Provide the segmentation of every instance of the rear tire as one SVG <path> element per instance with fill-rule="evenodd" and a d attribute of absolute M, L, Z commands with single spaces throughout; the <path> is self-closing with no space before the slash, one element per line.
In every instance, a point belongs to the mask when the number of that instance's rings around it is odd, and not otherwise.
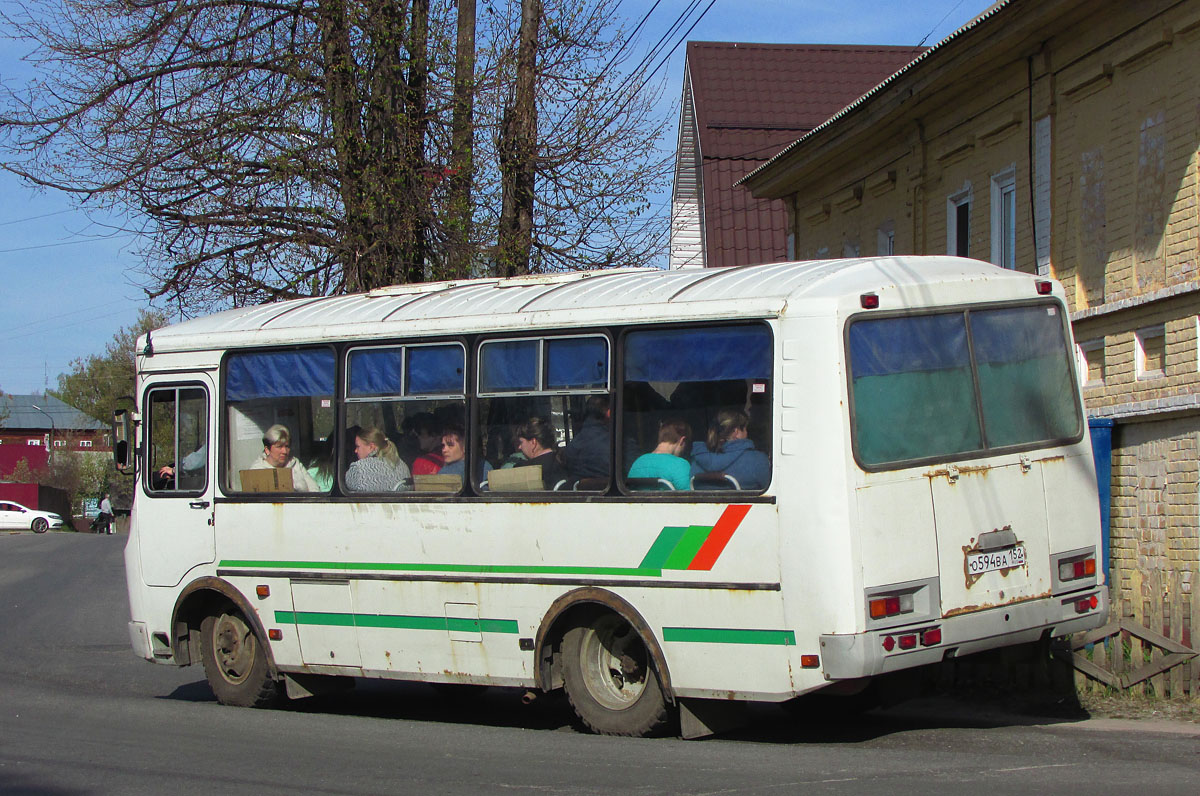
<path fill-rule="evenodd" d="M 563 646 L 565 691 L 577 717 L 592 731 L 600 734 L 624 736 L 644 736 L 663 730 L 671 718 L 657 672 L 653 667 L 647 647 L 637 631 L 624 619 L 614 613 L 604 613 L 594 618 L 589 625 L 572 628 L 564 635 Z"/>
<path fill-rule="evenodd" d="M 40 517 L 33 520 L 31 527 L 32 531 L 39 534 L 47 531 L 49 527 L 49 522 L 44 518 Z"/>
<path fill-rule="evenodd" d="M 221 613 L 205 617 L 201 625 L 201 656 L 206 677 L 217 699 L 221 704 L 243 707 L 265 707 L 278 701 L 281 693 L 280 683 L 272 678 L 261 641 L 240 612 L 230 606 Z"/>

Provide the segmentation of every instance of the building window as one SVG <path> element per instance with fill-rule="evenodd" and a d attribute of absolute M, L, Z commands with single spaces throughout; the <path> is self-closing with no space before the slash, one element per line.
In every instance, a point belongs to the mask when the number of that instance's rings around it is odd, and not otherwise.
<path fill-rule="evenodd" d="M 54 447 L 65 447 L 66 444 L 64 440 L 55 440 L 54 443 Z"/>
<path fill-rule="evenodd" d="M 1088 387 L 1102 386 L 1104 382 L 1104 343 L 1103 339 L 1084 341 L 1077 345 L 1078 369 L 1081 386 Z"/>
<path fill-rule="evenodd" d="M 947 206 L 947 252 L 952 255 L 966 257 L 970 255 L 970 223 L 972 196 L 970 184 L 968 182 L 961 191 L 948 197 Z"/>
<path fill-rule="evenodd" d="M 1136 379 L 1148 379 L 1161 377 L 1165 375 L 1165 329 L 1163 324 L 1141 329 L 1135 333 L 1136 345 L 1135 355 L 1136 363 Z"/>
<path fill-rule="evenodd" d="M 1016 203 L 1015 166 L 1010 166 L 1007 170 L 991 177 L 991 250 L 992 263 L 1008 269 L 1016 269 Z"/>
<path fill-rule="evenodd" d="M 29 446 L 40 447 L 42 444 L 42 440 L 38 439 L 27 439 L 26 443 L 28 447 Z"/>
<path fill-rule="evenodd" d="M 881 224 L 877 229 L 877 254 L 880 256 L 889 256 L 895 254 L 895 234 L 893 221 L 889 220 Z"/>
<path fill-rule="evenodd" d="M 93 444 L 91 440 L 80 440 L 80 447 L 85 448 L 91 448 Z"/>

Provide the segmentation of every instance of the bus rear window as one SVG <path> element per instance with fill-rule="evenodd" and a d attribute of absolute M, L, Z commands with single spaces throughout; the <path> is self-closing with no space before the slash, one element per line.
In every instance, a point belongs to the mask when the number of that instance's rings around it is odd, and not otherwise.
<path fill-rule="evenodd" d="M 1062 441 L 1078 436 L 1081 425 L 1069 362 L 1063 321 L 1058 305 L 1039 305 L 854 320 L 848 331 L 855 450 L 861 464 L 869 468 L 983 452 L 988 450 Z"/>

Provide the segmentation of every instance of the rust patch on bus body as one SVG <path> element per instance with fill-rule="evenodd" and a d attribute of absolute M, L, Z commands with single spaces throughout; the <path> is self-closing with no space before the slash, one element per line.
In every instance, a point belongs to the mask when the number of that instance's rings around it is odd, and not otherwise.
<path fill-rule="evenodd" d="M 986 476 L 992 468 L 991 465 L 966 465 L 956 468 L 953 474 L 951 469 L 947 467 L 938 468 L 933 470 L 925 471 L 924 476 L 929 479 L 940 477 L 950 478 L 955 473 L 960 476 L 969 475 L 981 475 Z"/>
<path fill-rule="evenodd" d="M 971 553 L 980 552 L 981 539 L 983 535 L 981 533 L 980 538 L 973 538 L 970 546 L 962 546 L 965 585 L 968 590 L 987 573 L 981 573 L 974 575 L 970 574 L 968 561 Z M 1026 563 L 1019 566 L 1009 567 L 993 571 L 998 572 L 1003 577 L 1007 577 L 1011 571 L 1020 568 L 1028 569 L 1028 557 L 1026 557 Z M 1007 525 L 992 531 L 1012 531 L 1012 525 Z M 1014 546 L 1024 544 L 1022 540 L 1014 536 L 1015 540 Z"/>
<path fill-rule="evenodd" d="M 1004 602 L 989 603 L 985 603 L 977 605 L 969 605 L 958 608 L 952 609 L 942 614 L 942 618 L 946 619 L 965 614 L 986 610 L 1004 607 L 1034 600 L 1045 599 L 1052 596 L 1052 591 L 1048 590 L 1042 593 L 1026 597 L 1022 597 Z"/>

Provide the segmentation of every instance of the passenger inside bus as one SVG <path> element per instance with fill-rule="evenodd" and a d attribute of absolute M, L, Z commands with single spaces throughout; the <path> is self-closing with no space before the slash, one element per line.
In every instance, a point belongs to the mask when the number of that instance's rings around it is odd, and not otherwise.
<path fill-rule="evenodd" d="M 354 449 L 357 459 L 351 463 L 346 473 L 345 482 L 348 490 L 356 492 L 383 492 L 406 491 L 410 488 L 411 476 L 409 469 L 400 458 L 394 444 L 378 428 L 368 427 L 356 432 Z"/>
<path fill-rule="evenodd" d="M 560 461 L 553 426 L 547 418 L 532 417 L 517 427 L 515 434 L 520 452 L 527 458 L 523 461 L 517 462 L 514 467 L 540 466 L 542 479 L 546 489 L 554 489 L 562 482 L 568 480 L 568 473 Z"/>
<path fill-rule="evenodd" d="M 681 418 L 673 417 L 662 420 L 658 434 L 658 443 L 654 450 L 639 457 L 633 463 L 628 474 L 628 479 L 661 479 L 670 483 L 675 490 L 685 490 L 690 489 L 691 466 L 685 457 L 687 448 L 691 441 L 692 432 L 690 426 Z"/>
<path fill-rule="evenodd" d="M 308 473 L 318 485 L 320 491 L 327 492 L 332 488 L 334 477 L 334 457 L 333 453 L 334 439 L 332 433 L 324 439 L 314 441 L 314 450 L 307 469 Z"/>
<path fill-rule="evenodd" d="M 748 437 L 749 415 L 740 409 L 723 409 L 718 412 L 716 422 L 709 427 L 707 440 L 694 442 L 691 469 L 691 474 L 697 487 L 712 488 L 727 488 L 718 481 L 711 482 L 699 477 L 709 474 L 719 474 L 732 478 L 728 486 L 745 490 L 756 490 L 765 488 L 770 481 L 770 463 L 766 454 L 755 449 L 754 443 Z"/>
<path fill-rule="evenodd" d="M 413 417 L 411 425 L 411 438 L 415 445 L 417 453 L 410 464 L 412 475 L 437 474 L 444 463 L 441 451 L 442 437 L 442 424 L 432 412 L 421 412 Z"/>
<path fill-rule="evenodd" d="M 442 444 L 442 454 L 444 462 L 439 474 L 446 475 L 455 475 L 461 478 L 465 477 L 465 431 L 461 425 L 449 424 L 443 429 Z M 486 481 L 490 472 L 493 468 L 489 462 L 482 460 L 482 469 L 480 473 L 480 482 Z"/>
<path fill-rule="evenodd" d="M 250 465 L 248 469 L 255 470 L 277 468 L 291 470 L 293 492 L 317 492 L 322 490 L 308 473 L 303 464 L 291 455 L 291 435 L 287 427 L 277 424 L 269 427 L 262 437 L 264 448 L 262 456 Z"/>

